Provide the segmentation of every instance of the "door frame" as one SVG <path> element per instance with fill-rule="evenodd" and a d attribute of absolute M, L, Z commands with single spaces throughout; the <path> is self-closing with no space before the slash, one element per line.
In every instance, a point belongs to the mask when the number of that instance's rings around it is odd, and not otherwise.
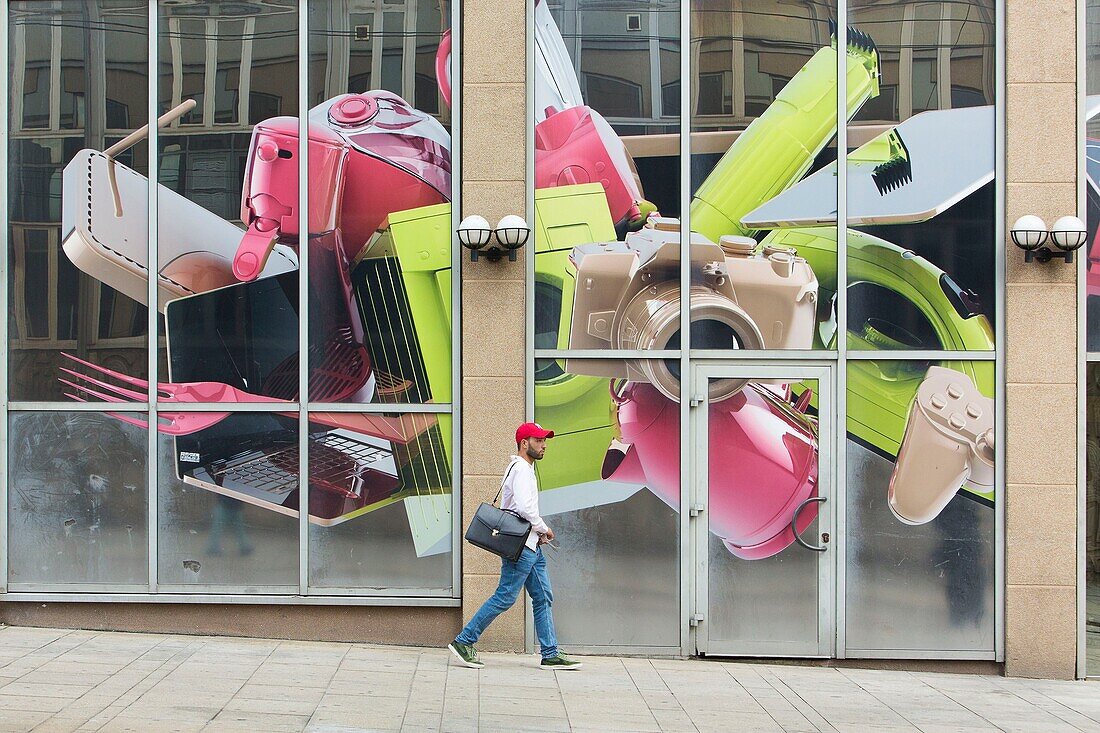
<path fill-rule="evenodd" d="M 834 362 L 816 361 L 782 363 L 738 360 L 695 363 L 692 370 L 693 395 L 690 401 L 689 418 L 692 446 L 689 459 L 690 491 L 685 492 L 683 510 L 688 513 L 689 530 L 684 536 L 684 551 L 690 569 L 687 575 L 689 644 L 691 654 L 730 657 L 839 658 L 841 654 L 838 631 L 843 623 L 840 599 L 843 541 L 838 528 L 843 526 L 843 495 L 836 474 L 837 368 Z M 709 436 L 708 424 L 709 404 L 708 393 L 709 381 L 716 378 L 816 380 L 818 384 L 818 494 L 828 500 L 819 504 L 818 532 L 829 532 L 832 539 L 818 563 L 818 644 L 816 650 L 786 650 L 767 643 L 735 649 L 711 644 L 707 632 L 709 557 L 709 529 L 707 519 L 709 474 L 708 468 Z"/>

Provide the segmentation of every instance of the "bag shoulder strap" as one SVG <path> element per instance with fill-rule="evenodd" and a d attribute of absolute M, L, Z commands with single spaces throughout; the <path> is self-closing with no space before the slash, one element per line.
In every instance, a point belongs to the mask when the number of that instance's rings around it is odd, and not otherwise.
<path fill-rule="evenodd" d="M 504 486 L 507 480 L 516 464 L 512 462 L 509 467 L 502 480 L 501 485 L 496 495 L 493 500 L 492 504 L 495 506 L 501 495 Z"/>

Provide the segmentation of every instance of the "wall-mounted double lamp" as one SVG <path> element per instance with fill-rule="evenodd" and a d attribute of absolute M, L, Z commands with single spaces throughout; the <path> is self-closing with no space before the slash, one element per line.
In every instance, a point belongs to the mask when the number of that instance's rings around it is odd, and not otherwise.
<path fill-rule="evenodd" d="M 1044 263 L 1056 258 L 1063 259 L 1067 264 L 1073 261 L 1073 251 L 1083 246 L 1087 239 L 1087 228 L 1079 218 L 1072 216 L 1065 216 L 1058 219 L 1052 228 L 1048 229 L 1044 221 L 1040 217 L 1033 215 L 1025 215 L 1017 220 L 1011 229 L 1011 236 L 1014 243 L 1025 251 L 1025 262 L 1039 261 Z M 1042 246 L 1048 239 L 1057 249 Z"/>
<path fill-rule="evenodd" d="M 458 228 L 457 233 L 461 244 L 471 251 L 471 261 L 477 261 L 480 256 L 494 262 L 501 260 L 506 252 L 510 261 L 516 261 L 516 251 L 528 241 L 531 231 L 526 221 L 521 217 L 514 215 L 507 215 L 499 221 L 495 229 L 491 228 L 484 217 L 475 215 L 464 218 Z"/>

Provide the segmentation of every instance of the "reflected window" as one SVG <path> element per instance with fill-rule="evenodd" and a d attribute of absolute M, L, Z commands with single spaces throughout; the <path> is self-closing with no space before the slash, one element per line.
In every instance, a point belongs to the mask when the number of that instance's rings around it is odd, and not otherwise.
<path fill-rule="evenodd" d="M 585 86 L 585 98 L 592 107 L 607 117 L 617 117 L 636 118 L 642 116 L 642 86 L 626 79 L 618 78 L 585 72 L 583 79 Z"/>
<path fill-rule="evenodd" d="M 709 115 L 732 114 L 732 74 L 727 71 L 699 75 L 699 95 L 696 112 L 701 115 Z"/>

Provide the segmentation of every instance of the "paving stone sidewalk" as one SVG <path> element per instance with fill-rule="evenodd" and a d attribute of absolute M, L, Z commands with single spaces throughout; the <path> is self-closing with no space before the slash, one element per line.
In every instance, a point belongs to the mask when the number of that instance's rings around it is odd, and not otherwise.
<path fill-rule="evenodd" d="M 686 660 L 586 657 L 583 671 L 545 672 L 530 655 L 486 654 L 484 670 L 459 668 L 445 650 L 348 644 L 0 627 L 0 731 L 55 733 L 78 731 L 199 731 L 344 733 L 350 731 L 721 731 L 725 733 L 847 731 L 966 733 L 997 730 L 1043 733 L 1100 731 L 1100 683 L 1006 679 L 995 677 Z"/>

